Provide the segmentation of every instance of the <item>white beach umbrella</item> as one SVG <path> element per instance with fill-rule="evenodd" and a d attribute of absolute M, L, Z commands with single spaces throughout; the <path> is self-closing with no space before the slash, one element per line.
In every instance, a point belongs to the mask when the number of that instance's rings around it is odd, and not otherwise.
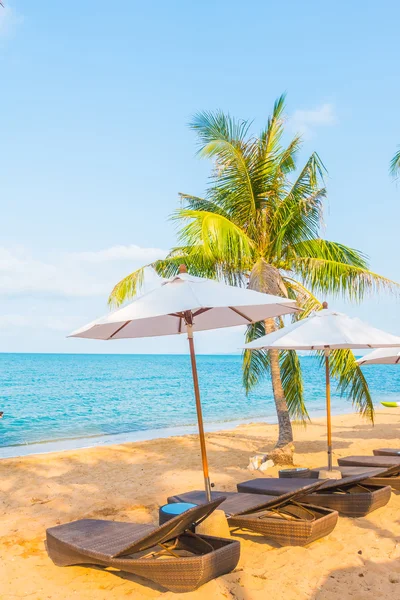
<path fill-rule="evenodd" d="M 327 433 L 328 443 L 328 460 L 329 470 L 332 470 L 331 412 L 330 399 L 330 387 L 329 354 L 331 350 L 340 349 L 352 349 L 392 347 L 400 347 L 400 338 L 375 328 L 363 322 L 357 318 L 352 318 L 344 314 L 329 310 L 327 303 L 323 303 L 324 308 L 306 318 L 253 341 L 245 345 L 245 349 L 278 349 L 309 350 L 323 350 L 325 354 L 326 384 Z"/>
<path fill-rule="evenodd" d="M 138 298 L 129 304 L 99 319 L 72 333 L 69 337 L 74 337 L 107 340 L 159 336 L 187 333 L 189 344 L 200 440 L 203 468 L 207 498 L 211 500 L 211 495 L 201 405 L 193 337 L 193 332 L 242 325 L 298 311 L 295 301 L 228 285 L 215 281 L 188 275 L 185 265 L 181 265 L 179 275 L 163 281 L 160 286 Z"/>
<path fill-rule="evenodd" d="M 380 348 L 369 353 L 357 360 L 357 362 L 360 366 L 367 365 L 375 364 L 394 365 L 400 364 L 400 350 L 397 348 Z M 382 400 L 381 404 L 386 407 L 399 407 L 400 403 L 398 402 L 387 401 L 383 402 Z"/>
<path fill-rule="evenodd" d="M 381 364 L 392 365 L 396 364 L 400 364 L 400 350 L 395 348 L 394 349 L 380 348 L 369 353 L 357 360 L 358 365 Z"/>

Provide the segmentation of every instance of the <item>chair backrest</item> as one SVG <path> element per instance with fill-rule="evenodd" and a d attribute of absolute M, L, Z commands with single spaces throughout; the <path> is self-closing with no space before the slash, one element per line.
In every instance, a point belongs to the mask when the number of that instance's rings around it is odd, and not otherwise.
<path fill-rule="evenodd" d="M 339 458 L 338 461 L 339 466 L 357 466 L 385 468 L 387 469 L 384 475 L 396 475 L 400 474 L 400 456 L 377 456 L 350 456 Z"/>
<path fill-rule="evenodd" d="M 161 543 L 165 543 L 183 534 L 193 525 L 197 525 L 211 514 L 226 498 L 222 497 L 211 502 L 194 507 L 171 519 L 156 529 L 131 543 L 114 555 L 114 557 L 117 557 L 142 551 Z"/>
<path fill-rule="evenodd" d="M 305 485 L 301 485 L 302 480 L 300 477 L 299 479 L 285 480 L 285 482 L 289 481 L 293 482 L 293 487 L 295 486 L 295 482 L 298 482 L 298 488 L 287 492 L 278 496 L 274 495 L 272 496 L 264 495 L 264 500 L 263 504 L 259 506 L 259 509 L 264 508 L 266 509 L 282 507 L 294 501 L 301 501 L 302 496 L 310 494 L 318 490 L 324 484 L 323 480 L 315 480 L 313 483 Z M 239 513 L 244 515 L 255 511 L 254 509 L 244 510 Z"/>

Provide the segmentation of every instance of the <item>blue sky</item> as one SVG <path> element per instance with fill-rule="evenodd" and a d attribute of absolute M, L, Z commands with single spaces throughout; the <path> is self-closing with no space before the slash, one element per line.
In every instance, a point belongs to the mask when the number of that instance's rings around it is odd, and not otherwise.
<path fill-rule="evenodd" d="M 287 90 L 287 135 L 300 131 L 304 134 L 304 156 L 317 149 L 329 172 L 324 236 L 362 250 L 370 256 L 372 269 L 400 282 L 397 245 L 400 210 L 400 187 L 388 177 L 388 163 L 400 141 L 399 104 L 398 29 L 400 6 L 397 2 L 329 3 L 288 1 L 282 6 L 269 2 L 204 1 L 200 3 L 84 0 L 80 3 L 8 0 L 0 16 L 0 75 L 2 84 L 1 127 L 0 351 L 121 352 L 185 352 L 187 343 L 181 339 L 138 340 L 113 344 L 65 339 L 67 332 L 106 312 L 107 292 L 120 277 L 163 253 L 174 243 L 174 227 L 166 219 L 176 206 L 178 191 L 203 195 L 210 165 L 195 157 L 195 139 L 186 124 L 196 110 L 220 108 L 236 116 L 254 119 L 255 133 L 265 123 L 275 98 Z M 373 298 L 357 306 L 336 302 L 337 307 L 400 335 L 399 303 L 391 297 Z M 201 352 L 235 350 L 242 338 L 238 330 L 198 335 L 198 347 Z"/>

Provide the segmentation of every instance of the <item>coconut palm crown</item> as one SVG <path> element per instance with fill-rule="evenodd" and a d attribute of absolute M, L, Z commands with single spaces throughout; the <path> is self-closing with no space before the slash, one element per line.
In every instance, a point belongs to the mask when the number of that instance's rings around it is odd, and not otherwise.
<path fill-rule="evenodd" d="M 197 135 L 200 157 L 211 159 L 213 167 L 205 198 L 181 194 L 181 205 L 172 217 L 178 224 L 178 246 L 172 249 L 166 259 L 149 264 L 162 276 L 171 276 L 178 272 L 179 265 L 184 262 L 192 274 L 222 280 L 234 285 L 247 286 L 255 290 L 296 299 L 303 312 L 293 318 L 303 318 L 321 307 L 326 296 L 341 296 L 358 302 L 368 293 L 384 288 L 392 290 L 397 284 L 370 271 L 366 256 L 358 251 L 339 243 L 321 238 L 322 210 L 326 192 L 323 178 L 325 169 L 318 155 L 314 152 L 300 169 L 297 161 L 302 139 L 296 135 L 286 147 L 281 143 L 284 130 L 284 95 L 276 101 L 266 126 L 257 137 L 250 133 L 251 122 L 232 118 L 222 112 L 201 112 L 195 115 L 190 125 Z M 281 462 L 290 462 L 293 450 L 291 418 L 307 421 L 308 415 L 304 398 L 301 365 L 296 351 L 245 351 L 243 357 L 243 382 L 247 393 L 267 375 L 271 375 L 279 426 L 279 438 L 272 458 Z M 350 350 L 332 352 L 331 369 L 341 393 L 348 395 L 360 413 L 373 420 L 373 405 L 367 383 Z M 117 284 L 110 295 L 110 304 L 118 305 L 135 296 L 143 281 L 144 267 L 129 275 Z M 283 326 L 282 319 L 259 322 L 247 328 L 246 342 Z"/>

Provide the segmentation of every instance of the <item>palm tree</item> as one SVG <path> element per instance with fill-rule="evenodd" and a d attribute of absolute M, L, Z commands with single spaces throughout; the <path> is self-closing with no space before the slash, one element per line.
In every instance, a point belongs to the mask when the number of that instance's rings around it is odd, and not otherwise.
<path fill-rule="evenodd" d="M 390 163 L 390 173 L 395 179 L 400 173 L 400 148 L 395 154 L 392 159 Z"/>
<path fill-rule="evenodd" d="M 276 102 L 266 127 L 257 138 L 249 133 L 251 123 L 242 120 L 238 121 L 221 112 L 201 112 L 194 117 L 191 126 L 198 136 L 200 157 L 213 159 L 213 171 L 205 199 L 181 193 L 181 206 L 173 216 L 179 227 L 179 245 L 173 248 L 166 259 L 154 262 L 151 266 L 162 276 L 170 276 L 176 273 L 180 264 L 184 262 L 193 274 L 218 279 L 264 292 L 294 298 L 303 309 L 299 319 L 322 307 L 317 295 L 342 295 L 353 300 L 361 300 L 367 292 L 383 288 L 391 288 L 396 284 L 368 270 L 367 258 L 361 253 L 339 243 L 328 241 L 320 237 L 323 201 L 327 193 L 323 185 L 324 166 L 316 153 L 312 154 L 301 169 L 297 170 L 297 156 L 302 142 L 296 135 L 286 147 L 282 146 L 284 99 L 282 95 Z M 291 462 L 293 454 L 293 438 L 291 417 L 306 421 L 308 416 L 304 400 L 301 367 L 296 351 L 271 351 L 244 352 L 243 363 L 243 381 L 247 393 L 270 372 L 279 426 L 279 436 L 275 449 L 270 455 L 276 462 Z M 366 381 L 351 351 L 336 351 L 331 362 L 332 375 L 337 377 L 341 393 L 347 392 L 361 413 L 373 420 L 373 405 Z M 110 303 L 118 305 L 135 295 L 143 280 L 144 267 L 129 275 L 117 284 L 110 295 Z M 248 327 L 247 341 L 283 326 L 282 319 L 270 320 Z"/>

